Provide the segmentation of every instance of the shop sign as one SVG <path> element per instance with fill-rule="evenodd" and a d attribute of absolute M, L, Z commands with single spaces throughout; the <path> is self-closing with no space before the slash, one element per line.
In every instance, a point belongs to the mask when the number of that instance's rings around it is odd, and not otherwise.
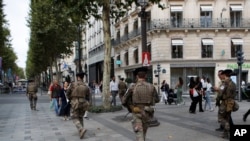
<path fill-rule="evenodd" d="M 227 64 L 227 68 L 230 69 L 237 69 L 238 68 L 238 64 Z M 245 69 L 250 69 L 250 64 L 244 64 L 246 63 L 242 64 L 242 68 Z"/>

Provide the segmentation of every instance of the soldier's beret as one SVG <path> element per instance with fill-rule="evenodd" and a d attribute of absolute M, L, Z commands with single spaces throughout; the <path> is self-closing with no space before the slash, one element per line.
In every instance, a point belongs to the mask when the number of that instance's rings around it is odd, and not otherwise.
<path fill-rule="evenodd" d="M 147 67 L 141 67 L 136 69 L 135 69 L 134 73 L 136 76 L 139 72 L 143 72 L 147 73 L 148 69 Z"/>
<path fill-rule="evenodd" d="M 226 75 L 226 76 L 230 76 L 234 73 L 233 72 L 231 69 L 228 69 L 224 70 L 220 73 Z"/>
<path fill-rule="evenodd" d="M 78 77 L 79 77 L 83 78 L 85 74 L 84 72 L 80 72 L 75 75 Z"/>

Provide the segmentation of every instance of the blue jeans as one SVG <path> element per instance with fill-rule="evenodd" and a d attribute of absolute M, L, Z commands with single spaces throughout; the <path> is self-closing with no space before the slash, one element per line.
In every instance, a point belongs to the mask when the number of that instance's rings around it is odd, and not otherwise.
<path fill-rule="evenodd" d="M 207 104 L 210 110 L 212 109 L 210 96 L 210 92 L 208 91 L 206 91 L 205 94 L 205 101 L 206 99 L 205 104 L 204 110 L 206 110 L 206 109 Z"/>
<path fill-rule="evenodd" d="M 112 98 L 111 102 L 111 106 L 113 102 L 114 106 L 116 106 L 116 97 L 118 93 L 118 91 L 111 91 Z"/>
<path fill-rule="evenodd" d="M 56 115 L 58 115 L 59 111 L 58 103 L 58 99 L 56 98 L 52 98 L 52 104 L 54 108 Z"/>

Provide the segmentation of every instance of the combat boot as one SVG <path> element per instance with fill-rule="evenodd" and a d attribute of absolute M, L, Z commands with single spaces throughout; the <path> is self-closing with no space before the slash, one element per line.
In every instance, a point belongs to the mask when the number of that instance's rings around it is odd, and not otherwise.
<path fill-rule="evenodd" d="M 224 128 L 221 124 L 220 127 L 214 130 L 221 132 L 224 131 Z"/>
<path fill-rule="evenodd" d="M 82 130 L 81 128 L 79 135 L 80 133 L 80 139 L 83 139 L 85 134 L 87 130 L 82 128 Z"/>
<path fill-rule="evenodd" d="M 229 139 L 229 133 L 224 131 L 222 135 L 221 136 L 222 138 Z"/>

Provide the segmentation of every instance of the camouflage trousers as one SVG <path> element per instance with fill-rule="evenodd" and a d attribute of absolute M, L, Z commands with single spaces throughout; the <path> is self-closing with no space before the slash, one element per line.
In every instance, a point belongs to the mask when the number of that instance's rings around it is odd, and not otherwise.
<path fill-rule="evenodd" d="M 85 113 L 85 112 L 87 109 L 88 103 L 86 102 L 80 102 L 76 100 L 72 100 L 71 102 L 72 114 L 72 118 L 73 122 L 75 125 L 78 131 L 80 132 L 80 130 L 84 129 L 84 124 L 83 117 Z"/>
<path fill-rule="evenodd" d="M 148 120 L 149 122 L 149 118 L 144 116 L 150 116 L 148 115 L 147 114 L 147 113 L 143 115 L 144 114 L 138 113 L 132 113 L 133 118 L 132 121 L 132 126 L 134 131 L 136 135 L 136 141 L 145 141 L 146 137 L 147 130 L 149 125 Z"/>
<path fill-rule="evenodd" d="M 219 118 L 220 122 L 219 120 L 220 124 L 224 127 L 224 133 L 229 133 L 230 128 L 230 124 L 232 124 L 231 113 L 232 112 L 227 112 L 225 107 L 226 107 L 225 105 L 221 105 L 219 108 L 219 116 L 220 116 Z"/>
<path fill-rule="evenodd" d="M 37 95 L 35 94 L 29 94 L 28 97 L 30 102 L 30 106 L 31 110 L 36 110 L 37 99 Z"/>

